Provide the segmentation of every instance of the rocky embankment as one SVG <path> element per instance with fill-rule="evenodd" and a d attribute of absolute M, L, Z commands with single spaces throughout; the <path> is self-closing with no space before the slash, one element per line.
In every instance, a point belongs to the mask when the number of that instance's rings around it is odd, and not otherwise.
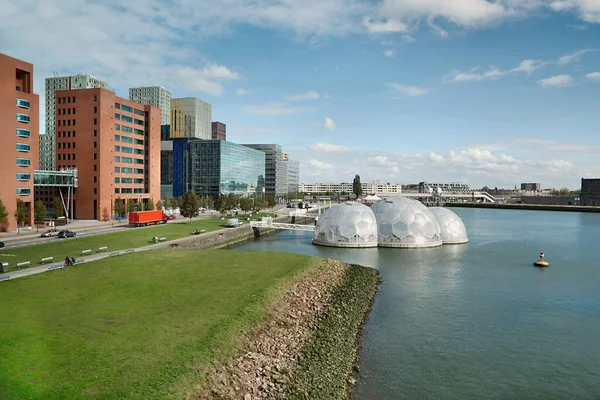
<path fill-rule="evenodd" d="M 348 265 L 335 260 L 323 260 L 318 266 L 309 270 L 292 285 L 273 305 L 266 320 L 240 340 L 238 357 L 223 363 L 215 363 L 206 380 L 189 398 L 196 399 L 237 399 L 250 400 L 267 398 L 274 399 L 346 399 L 354 382 L 353 373 L 358 351 L 361 325 L 367 316 L 376 293 L 379 277 L 377 270 L 354 265 Z"/>

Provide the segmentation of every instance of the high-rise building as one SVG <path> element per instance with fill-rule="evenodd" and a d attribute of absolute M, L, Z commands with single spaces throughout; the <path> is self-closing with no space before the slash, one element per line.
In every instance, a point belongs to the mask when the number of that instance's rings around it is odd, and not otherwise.
<path fill-rule="evenodd" d="M 593 179 L 581 178 L 581 185 L 580 204 L 586 206 L 600 206 L 600 179 L 597 178 Z"/>
<path fill-rule="evenodd" d="M 521 190 L 528 191 L 541 191 L 541 184 L 539 183 L 521 183 Z"/>
<path fill-rule="evenodd" d="M 173 140 L 173 197 L 180 197 L 187 191 L 194 191 L 197 195 L 215 198 L 222 194 L 232 194 L 240 196 L 246 196 L 256 194 L 262 194 L 265 183 L 265 153 L 245 146 L 223 140 L 178 140 Z"/>
<path fill-rule="evenodd" d="M 179 98 L 171 100 L 171 114 L 170 139 L 193 138 L 207 140 L 211 140 L 212 136 L 211 121 L 212 123 L 212 105 L 195 98 Z"/>
<path fill-rule="evenodd" d="M 299 181 L 300 165 L 298 161 L 292 160 L 287 155 L 287 153 L 283 153 L 286 154 L 286 160 L 284 160 L 287 165 L 287 193 L 294 194 L 298 193 L 299 185 Z"/>
<path fill-rule="evenodd" d="M 57 168 L 78 168 L 79 183 L 74 193 L 73 209 L 73 217 L 77 219 L 111 219 L 114 214 L 115 199 L 119 198 L 124 202 L 129 199 L 136 203 L 138 209 L 143 209 L 148 201 L 157 202 L 160 197 L 160 111 L 156 106 L 142 105 L 117 96 L 112 92 L 105 89 L 60 90 L 56 92 L 56 100 Z"/>
<path fill-rule="evenodd" d="M 56 107 L 55 98 L 55 92 L 59 90 L 71 90 L 95 88 L 109 89 L 109 84 L 88 74 L 77 74 L 79 75 L 58 77 L 46 78 L 45 83 L 45 134 L 40 136 L 40 157 L 39 164 L 41 170 L 56 170 L 56 138 L 55 111 Z"/>
<path fill-rule="evenodd" d="M 266 194 L 279 197 L 285 195 L 288 191 L 288 187 L 287 164 L 283 159 L 281 146 L 277 144 L 245 144 L 245 146 L 262 151 L 266 154 L 266 159 L 265 170 L 266 168 L 265 180 Z"/>
<path fill-rule="evenodd" d="M 38 169 L 39 159 L 39 97 L 33 91 L 33 65 L 0 53 L 0 139 L 3 145 L 2 155 L 0 159 L 0 199 L 6 208 L 8 215 L 8 223 L 0 225 L 0 230 L 11 231 L 17 229 L 17 222 L 14 216 L 17 209 L 17 200 L 23 201 L 27 211 L 27 224 L 32 225 L 34 221 L 34 170 Z"/>
<path fill-rule="evenodd" d="M 129 88 L 129 100 L 146 105 L 152 105 L 161 109 L 161 125 L 170 125 L 172 92 L 161 86 L 151 86 L 149 87 L 145 87 Z"/>
<path fill-rule="evenodd" d="M 172 198 L 173 196 L 173 141 L 169 140 L 166 141 L 162 140 L 161 143 L 161 199 Z"/>
<path fill-rule="evenodd" d="M 212 139 L 215 140 L 226 140 L 226 124 L 217 121 L 213 121 L 212 124 Z"/>

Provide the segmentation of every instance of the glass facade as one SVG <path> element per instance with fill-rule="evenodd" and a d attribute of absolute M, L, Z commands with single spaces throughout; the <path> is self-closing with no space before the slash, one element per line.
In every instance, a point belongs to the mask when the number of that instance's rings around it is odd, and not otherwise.
<path fill-rule="evenodd" d="M 265 177 L 266 185 L 266 194 L 276 196 L 282 196 L 288 193 L 288 185 L 287 162 L 283 160 L 281 145 L 273 144 L 248 144 L 243 146 L 259 150 L 265 153 L 266 165 L 266 173 Z"/>
<path fill-rule="evenodd" d="M 215 198 L 221 194 L 232 194 L 240 196 L 245 196 L 262 193 L 265 185 L 265 153 L 260 151 L 230 142 L 221 140 L 175 140 L 173 147 L 173 175 L 174 181 L 172 194 L 176 197 L 181 196 L 187 190 L 191 190 L 201 196 L 207 196 Z"/>

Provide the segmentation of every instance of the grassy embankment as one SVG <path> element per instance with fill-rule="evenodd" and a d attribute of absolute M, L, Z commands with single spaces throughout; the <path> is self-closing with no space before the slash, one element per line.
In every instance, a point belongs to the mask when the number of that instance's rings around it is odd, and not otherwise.
<path fill-rule="evenodd" d="M 85 264 L 56 272 L 1 283 L 0 296 L 0 352 L 2 360 L 0 371 L 0 399 L 74 399 L 81 398 L 114 399 L 184 398 L 202 379 L 205 368 L 213 359 L 231 356 L 235 351 L 237 337 L 264 318 L 269 303 L 294 279 L 316 263 L 308 256 L 281 254 L 232 252 L 209 250 L 199 251 L 178 249 L 131 254 L 95 262 L 93 268 Z M 318 344 L 335 346 L 329 351 L 336 352 L 348 343 L 319 339 Z M 335 296 L 342 301 L 350 295 L 349 287 Z M 343 357 L 342 365 L 346 368 L 352 355 Z M 334 328 L 327 318 L 322 326 Z M 140 240 L 148 240 L 146 232 Z"/>
<path fill-rule="evenodd" d="M 9 262 L 11 270 L 16 270 L 16 264 L 25 261 L 30 261 L 33 266 L 41 265 L 41 259 L 47 257 L 54 257 L 56 261 L 60 261 L 68 255 L 76 258 L 80 255 L 82 250 L 90 249 L 95 253 L 99 247 L 108 247 L 108 251 L 113 251 L 145 246 L 153 243 L 152 237 L 165 237 L 168 241 L 191 236 L 192 231 L 204 229 L 208 232 L 224 228 L 226 222 L 219 219 L 203 219 L 193 221 L 189 223 L 174 223 L 148 228 L 126 228 L 122 231 L 85 237 L 61 239 L 51 238 L 52 242 L 38 245 L 34 245 L 16 248 L 6 248 L 0 249 L 0 261 Z"/>

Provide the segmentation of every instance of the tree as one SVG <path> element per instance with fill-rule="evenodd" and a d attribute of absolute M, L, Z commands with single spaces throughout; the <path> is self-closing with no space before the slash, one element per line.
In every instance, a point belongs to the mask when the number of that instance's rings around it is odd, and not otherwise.
<path fill-rule="evenodd" d="M 108 210 L 105 206 L 102 211 L 102 219 L 105 223 L 106 222 L 110 219 L 110 215 Z"/>
<path fill-rule="evenodd" d="M 151 198 L 147 201 L 146 210 L 151 211 L 155 209 L 155 204 L 152 198 Z"/>
<path fill-rule="evenodd" d="M 127 210 L 130 214 L 130 212 L 134 212 L 136 209 L 136 205 L 134 201 L 134 199 L 130 198 L 128 199 L 127 200 Z"/>
<path fill-rule="evenodd" d="M 215 209 L 221 213 L 221 214 L 225 214 L 227 211 L 231 209 L 230 204 L 229 197 L 224 195 L 220 195 L 216 200 L 214 204 Z"/>
<path fill-rule="evenodd" d="M 561 188 L 559 191 L 559 195 L 562 196 L 569 196 L 571 193 L 569 189 L 567 188 Z"/>
<path fill-rule="evenodd" d="M 253 207 L 253 202 L 251 198 L 246 197 L 239 199 L 240 207 L 245 214 L 249 211 L 251 211 Z"/>
<path fill-rule="evenodd" d="M 14 216 L 17 222 L 18 226 L 18 233 L 20 233 L 20 227 L 24 225 L 28 218 L 27 212 L 27 208 L 25 204 L 22 200 L 18 199 L 17 202 L 17 208 L 14 214 Z"/>
<path fill-rule="evenodd" d="M 36 224 L 36 228 L 38 232 L 39 230 L 39 223 L 45 220 L 47 216 L 47 212 L 45 204 L 41 201 L 36 201 L 35 204 L 34 213 L 34 217 Z"/>
<path fill-rule="evenodd" d="M 119 197 L 114 200 L 114 214 L 115 218 L 119 217 L 119 218 L 124 216 L 125 212 L 125 208 L 123 200 Z"/>
<path fill-rule="evenodd" d="M 269 208 L 271 208 L 271 210 L 272 212 L 274 207 L 277 203 L 275 196 L 267 196 L 266 199 L 266 203 Z"/>
<path fill-rule="evenodd" d="M 180 208 L 180 212 L 182 216 L 190 218 L 190 222 L 193 217 L 197 217 L 199 213 L 199 199 L 197 195 L 191 191 L 187 191 L 182 198 L 182 207 Z"/>
<path fill-rule="evenodd" d="M 353 182 L 353 193 L 358 197 L 362 196 L 363 195 L 363 191 L 362 186 L 360 179 L 360 177 L 357 173 L 357 175 L 355 175 Z"/>
<path fill-rule="evenodd" d="M 163 206 L 163 202 L 160 200 L 158 201 L 157 201 L 155 205 L 157 210 L 162 210 Z"/>
<path fill-rule="evenodd" d="M 55 218 L 59 218 L 65 216 L 63 203 L 61 199 L 57 197 L 55 197 L 53 201 L 53 205 Z"/>
<path fill-rule="evenodd" d="M 6 228 L 7 223 L 8 225 L 8 212 L 5 206 L 2 201 L 1 199 L 0 202 L 0 227 L 1 225 L 3 232 Z"/>

